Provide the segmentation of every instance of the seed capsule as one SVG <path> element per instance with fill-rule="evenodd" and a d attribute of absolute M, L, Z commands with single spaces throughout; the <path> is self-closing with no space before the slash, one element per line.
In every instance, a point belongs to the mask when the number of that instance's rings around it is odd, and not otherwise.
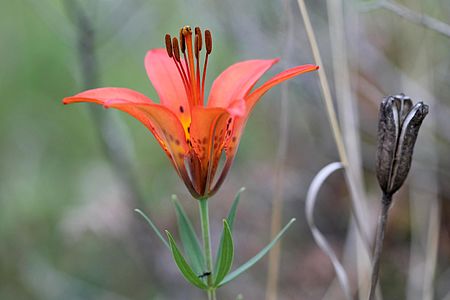
<path fill-rule="evenodd" d="M 411 98 L 402 94 L 394 96 L 389 96 L 384 98 L 380 106 L 378 132 L 378 142 L 376 171 L 378 180 L 381 188 L 385 194 L 390 195 L 394 194 L 403 184 L 408 174 L 411 164 L 414 147 L 421 124 L 428 112 L 428 106 L 422 102 L 413 105 Z"/>

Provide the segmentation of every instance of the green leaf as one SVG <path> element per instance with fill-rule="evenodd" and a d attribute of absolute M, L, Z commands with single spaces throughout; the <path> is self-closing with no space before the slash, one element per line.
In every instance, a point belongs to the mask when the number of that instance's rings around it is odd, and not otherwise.
<path fill-rule="evenodd" d="M 176 209 L 178 223 L 178 227 L 181 239 L 185 253 L 188 259 L 191 264 L 194 271 L 198 274 L 204 273 L 204 260 L 202 251 L 196 234 L 190 221 L 183 208 L 179 202 L 176 195 L 172 195 L 172 200 Z"/>
<path fill-rule="evenodd" d="M 187 281 L 199 288 L 204 290 L 208 289 L 207 285 L 201 280 L 199 279 L 197 275 L 188 264 L 179 250 L 171 234 L 167 230 L 165 231 L 168 237 L 173 258 L 179 269 Z"/>
<path fill-rule="evenodd" d="M 240 196 L 243 191 L 245 191 L 245 187 L 242 187 L 237 193 L 231 207 L 227 217 L 227 221 L 230 229 L 231 234 L 233 232 L 233 228 L 234 222 L 236 215 L 237 208 L 240 201 Z M 222 254 L 221 254 L 223 246 L 224 238 L 224 232 L 223 232 L 221 237 L 219 246 L 216 258 L 215 267 L 215 273 L 219 272 L 218 271 L 218 267 L 219 259 L 220 258 Z"/>
<path fill-rule="evenodd" d="M 230 228 L 230 231 L 233 232 L 234 221 L 236 216 L 237 207 L 240 201 L 240 199 L 241 193 L 245 191 L 245 187 L 242 187 L 237 193 L 230 209 L 229 213 L 227 217 L 227 221 Z"/>
<path fill-rule="evenodd" d="M 158 229 L 150 219 L 150 218 L 145 215 L 141 210 L 137 209 L 134 210 L 134 211 L 141 215 L 148 223 L 153 230 L 160 239 L 169 250 L 170 248 L 170 246 L 169 245 Z"/>
<path fill-rule="evenodd" d="M 224 218 L 223 223 L 224 227 L 222 236 L 224 237 L 222 246 L 221 251 L 221 255 L 218 259 L 218 265 L 214 285 L 217 287 L 229 272 L 231 268 L 233 260 L 234 252 L 233 242 L 232 237 L 231 231 L 227 221 Z"/>
<path fill-rule="evenodd" d="M 265 247 L 256 255 L 238 268 L 237 269 L 226 276 L 219 285 L 219 287 L 229 282 L 247 270 L 260 260 L 276 243 L 282 236 L 285 232 L 292 224 L 295 220 L 295 218 L 292 218 L 289 223 L 284 226 L 284 227 L 270 243 Z"/>

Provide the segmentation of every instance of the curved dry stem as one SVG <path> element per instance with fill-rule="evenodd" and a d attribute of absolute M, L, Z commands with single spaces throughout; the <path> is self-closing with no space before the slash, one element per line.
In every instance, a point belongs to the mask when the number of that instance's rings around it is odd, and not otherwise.
<path fill-rule="evenodd" d="M 352 295 L 348 278 L 345 270 L 337 257 L 337 256 L 327 241 L 325 237 L 316 226 L 314 220 L 314 210 L 319 190 L 327 178 L 334 172 L 344 167 L 343 163 L 337 162 L 329 164 L 320 170 L 318 174 L 314 178 L 307 192 L 306 205 L 306 215 L 307 221 L 313 235 L 315 241 L 322 250 L 330 259 L 337 276 L 338 280 L 347 300 L 352 300 Z"/>

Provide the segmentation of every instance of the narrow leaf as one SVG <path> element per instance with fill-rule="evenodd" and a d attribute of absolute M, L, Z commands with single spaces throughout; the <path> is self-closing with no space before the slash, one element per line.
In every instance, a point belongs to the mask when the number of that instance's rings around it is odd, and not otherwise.
<path fill-rule="evenodd" d="M 134 211 L 142 216 L 147 222 L 156 234 L 168 249 L 170 249 L 170 247 L 166 240 L 162 235 L 158 228 L 155 225 L 150 219 L 150 218 L 145 215 L 141 210 L 137 209 L 134 210 Z"/>
<path fill-rule="evenodd" d="M 241 193 L 245 191 L 245 187 L 242 187 L 237 193 L 231 207 L 227 217 L 227 221 L 230 228 L 230 231 L 233 232 L 234 221 L 236 216 L 237 207 L 240 201 L 240 199 Z"/>
<path fill-rule="evenodd" d="M 221 255 L 218 259 L 218 264 L 214 286 L 218 286 L 220 283 L 230 271 L 232 265 L 234 253 L 234 249 L 231 231 L 227 221 L 224 218 L 223 223 L 224 227 L 222 237 L 223 235 L 223 241 L 221 251 Z"/>
<path fill-rule="evenodd" d="M 227 222 L 229 226 L 231 234 L 233 232 L 233 228 L 234 222 L 236 215 L 237 208 L 240 201 L 240 196 L 243 191 L 245 191 L 245 187 L 242 187 L 237 193 L 231 207 L 227 217 Z M 215 269 L 215 273 L 217 273 L 218 269 L 219 258 L 221 257 L 224 239 L 224 232 L 223 232 L 221 237 L 219 246 L 218 251 L 216 256 Z"/>
<path fill-rule="evenodd" d="M 191 223 L 183 208 L 177 199 L 176 195 L 172 195 L 172 200 L 176 209 L 178 223 L 178 227 L 181 239 L 185 253 L 194 270 L 197 274 L 201 274 L 204 270 L 204 261 L 202 252 L 197 236 Z"/>
<path fill-rule="evenodd" d="M 269 252 L 269 251 L 276 243 L 282 236 L 285 232 L 292 224 L 295 220 L 295 218 L 293 218 L 282 229 L 272 241 L 257 254 L 252 258 L 235 270 L 227 275 L 222 281 L 219 285 L 220 286 L 221 286 L 229 282 L 247 270 L 260 260 L 263 256 Z"/>
<path fill-rule="evenodd" d="M 182 274 L 188 282 L 201 289 L 208 289 L 208 288 L 204 282 L 199 279 L 197 275 L 188 264 L 179 250 L 171 234 L 166 229 L 166 233 L 167 235 L 169 240 L 170 246 L 174 260 Z"/>

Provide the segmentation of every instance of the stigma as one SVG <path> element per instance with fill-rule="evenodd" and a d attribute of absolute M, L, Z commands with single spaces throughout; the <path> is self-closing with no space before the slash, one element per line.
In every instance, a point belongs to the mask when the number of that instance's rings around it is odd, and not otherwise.
<path fill-rule="evenodd" d="M 206 73 L 208 58 L 212 50 L 212 39 L 210 30 L 205 30 L 203 38 L 202 30 L 198 27 L 195 27 L 193 32 L 190 26 L 185 26 L 180 29 L 179 38 L 175 37 L 172 38 L 170 34 L 166 34 L 165 39 L 166 48 L 168 56 L 173 59 L 183 83 L 189 103 L 191 107 L 204 105 L 204 97 Z M 201 67 L 201 55 L 203 47 L 203 43 L 205 51 L 203 65 Z"/>

